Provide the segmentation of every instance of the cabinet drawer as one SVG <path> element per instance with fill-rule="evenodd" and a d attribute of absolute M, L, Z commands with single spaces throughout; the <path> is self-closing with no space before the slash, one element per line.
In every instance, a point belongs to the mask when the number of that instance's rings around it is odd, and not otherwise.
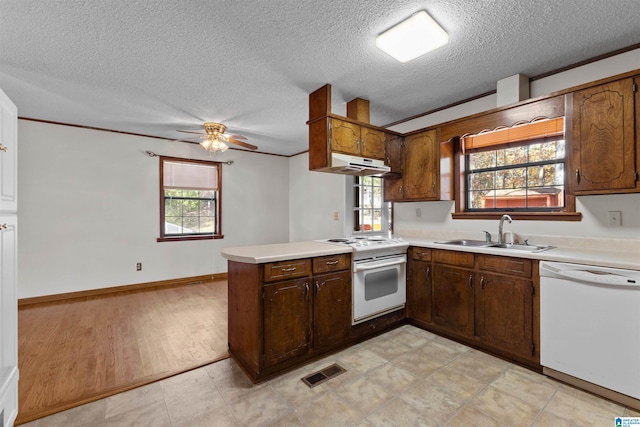
<path fill-rule="evenodd" d="M 429 248 L 415 247 L 411 247 L 409 255 L 410 259 L 418 260 L 423 261 L 431 261 L 432 259 L 432 250 Z"/>
<path fill-rule="evenodd" d="M 445 250 L 433 250 L 433 260 L 438 263 L 448 264 L 461 267 L 468 267 L 472 268 L 474 265 L 474 254 L 472 253 L 451 251 Z"/>
<path fill-rule="evenodd" d="M 491 271 L 504 274 L 515 275 L 522 277 L 531 278 L 532 270 L 532 263 L 530 259 L 517 258 L 513 258 L 501 256 L 482 255 L 478 255 L 478 267 L 480 270 Z"/>
<path fill-rule="evenodd" d="M 301 259 L 299 260 L 291 260 L 272 263 L 266 263 L 264 266 L 264 282 L 271 282 L 291 278 L 309 276 L 311 272 L 311 259 Z"/>
<path fill-rule="evenodd" d="M 313 274 L 328 272 L 344 270 L 350 269 L 350 254 L 340 254 L 338 255 L 333 255 L 321 257 L 317 257 L 313 259 Z"/>

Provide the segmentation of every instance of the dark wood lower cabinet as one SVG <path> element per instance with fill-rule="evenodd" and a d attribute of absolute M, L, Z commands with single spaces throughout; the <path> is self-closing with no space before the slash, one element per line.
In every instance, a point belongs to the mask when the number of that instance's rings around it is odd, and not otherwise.
<path fill-rule="evenodd" d="M 311 317 L 310 278 L 275 283 L 264 286 L 264 367 L 269 367 L 288 359 L 305 354 L 309 351 L 311 344 Z"/>
<path fill-rule="evenodd" d="M 478 273 L 480 284 L 477 288 L 476 299 L 476 335 L 486 344 L 511 352 L 522 355 L 531 355 L 533 351 L 533 286 L 531 280 L 504 275 L 481 272 Z"/>
<path fill-rule="evenodd" d="M 431 303 L 432 299 L 432 286 L 431 282 L 432 270 L 431 262 L 427 262 L 420 260 L 414 260 L 411 264 L 411 268 L 408 269 L 407 288 L 407 316 L 420 322 L 431 323 L 432 319 Z"/>
<path fill-rule="evenodd" d="M 314 347 L 316 348 L 334 345 L 348 338 L 351 325 L 351 274 L 349 270 L 337 273 L 325 274 L 314 277 L 314 301 L 313 305 Z"/>
<path fill-rule="evenodd" d="M 411 323 L 431 331 L 495 353 L 532 367 L 539 368 L 539 351 L 536 347 L 539 342 L 539 305 L 536 301 L 538 275 L 535 261 L 519 258 L 433 249 L 428 262 L 417 256 L 419 248 L 409 248 L 407 315 Z"/>
<path fill-rule="evenodd" d="M 433 321 L 438 325 L 446 328 L 452 332 L 466 336 L 474 336 L 474 292 L 473 285 L 474 274 L 473 270 L 457 268 L 445 265 L 435 264 L 433 279 Z"/>
<path fill-rule="evenodd" d="M 405 310 L 402 309 L 357 325 L 351 326 L 352 300 L 351 257 L 349 253 L 298 260 L 288 260 L 262 264 L 253 264 L 228 261 L 229 314 L 229 353 L 250 378 L 254 382 L 262 380 L 321 356 L 400 325 L 405 321 Z"/>

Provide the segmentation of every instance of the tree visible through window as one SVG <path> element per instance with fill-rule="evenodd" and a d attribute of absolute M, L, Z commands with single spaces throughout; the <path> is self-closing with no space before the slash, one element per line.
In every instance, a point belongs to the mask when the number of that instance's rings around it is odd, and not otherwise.
<path fill-rule="evenodd" d="M 387 232 L 389 213 L 383 211 L 389 208 L 389 204 L 383 202 L 383 178 L 372 176 L 354 177 L 354 232 Z"/>
<path fill-rule="evenodd" d="M 553 138 L 547 137 L 533 139 L 527 142 L 510 141 L 502 144 L 487 144 L 483 147 L 466 154 L 466 184 L 467 188 L 466 211 L 555 211 L 562 210 L 565 205 L 564 191 L 565 175 L 565 142 L 562 135 Z"/>
<path fill-rule="evenodd" d="M 221 171 L 220 164 L 216 162 L 180 159 L 161 157 L 161 240 L 171 240 L 177 238 L 186 239 L 220 237 L 220 203 Z"/>

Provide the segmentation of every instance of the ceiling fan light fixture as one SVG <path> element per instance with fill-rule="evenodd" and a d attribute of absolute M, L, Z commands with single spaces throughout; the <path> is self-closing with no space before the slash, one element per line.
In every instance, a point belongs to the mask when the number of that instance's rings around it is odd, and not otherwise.
<path fill-rule="evenodd" d="M 213 153 L 218 152 L 222 152 L 226 151 L 229 147 L 223 142 L 219 138 L 212 136 L 202 141 L 200 144 L 206 151 Z"/>
<path fill-rule="evenodd" d="M 419 11 L 412 16 L 379 35 L 376 39 L 376 46 L 383 51 L 402 63 L 409 61 L 447 44 L 449 40 L 448 34 L 424 11 Z"/>

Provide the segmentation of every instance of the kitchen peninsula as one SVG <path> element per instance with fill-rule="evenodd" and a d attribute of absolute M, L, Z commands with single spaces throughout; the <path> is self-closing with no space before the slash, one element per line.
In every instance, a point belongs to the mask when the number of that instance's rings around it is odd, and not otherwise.
<path fill-rule="evenodd" d="M 452 264 L 445 259 L 442 264 L 476 273 L 492 268 L 486 261 L 507 262 L 511 266 L 531 266 L 522 271 L 523 279 L 537 288 L 539 284 L 538 264 L 540 260 L 582 263 L 640 270 L 639 253 L 637 246 L 621 247 L 619 252 L 595 246 L 585 248 L 585 242 L 555 241 L 546 237 L 531 237 L 532 241 L 561 246 L 538 253 L 533 253 L 494 248 L 453 247 L 441 242 L 458 235 L 427 235 L 417 232 L 410 236 L 405 234 L 405 242 L 410 246 L 407 273 L 407 311 L 403 308 L 361 324 L 352 325 L 352 274 L 353 248 L 316 241 L 284 243 L 224 248 L 222 254 L 228 261 L 229 305 L 229 353 L 253 381 L 259 381 L 386 330 L 408 322 L 513 360 L 540 371 L 538 350 L 526 357 L 518 357 L 514 349 L 501 353 L 491 336 L 481 340 L 471 333 L 466 340 L 461 333 L 446 334 L 447 329 L 423 321 L 415 311 L 417 294 L 410 292 L 417 284 L 412 272 L 422 263 L 428 267 L 433 260 L 420 258 L 421 248 L 452 255 L 468 253 L 471 257 L 468 266 Z M 534 292 L 529 315 L 524 313 L 532 333 L 528 339 L 539 344 L 539 311 L 538 294 Z"/>

